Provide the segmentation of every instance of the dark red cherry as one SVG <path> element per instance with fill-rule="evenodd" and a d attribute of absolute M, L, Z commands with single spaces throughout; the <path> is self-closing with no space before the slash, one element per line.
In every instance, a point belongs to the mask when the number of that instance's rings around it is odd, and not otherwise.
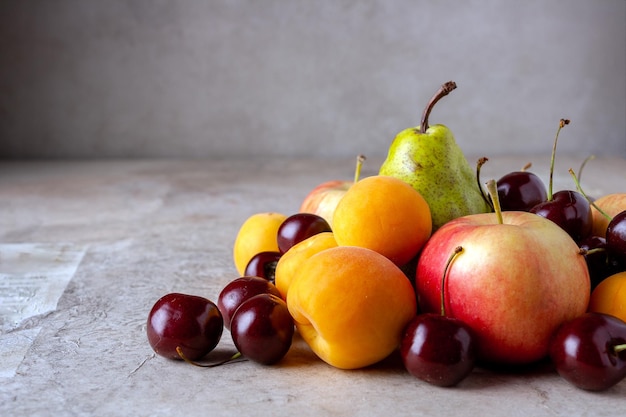
<path fill-rule="evenodd" d="M 622 211 L 614 216 L 607 226 L 606 235 L 606 242 L 607 250 L 622 262 L 626 264 L 626 211 Z"/>
<path fill-rule="evenodd" d="M 242 303 L 236 311 L 231 320 L 231 333 L 234 344 L 242 355 L 253 361 L 267 365 L 273 364 L 281 360 L 290 349 L 294 332 L 294 323 L 286 304 L 281 298 L 271 294 L 261 294 L 250 298 Z"/>
<path fill-rule="evenodd" d="M 505 175 L 497 181 L 497 190 L 502 211 L 528 211 L 535 206 L 547 200 L 547 191 L 545 186 L 541 179 L 534 173 L 527 171 L 515 171 Z"/>
<path fill-rule="evenodd" d="M 586 313 L 561 325 L 554 334 L 549 347 L 549 355 L 556 368 L 557 372 L 565 379 L 577 387 L 588 391 L 600 391 L 608 389 L 618 383 L 626 377 L 626 323 L 613 316 L 597 313 Z"/>
<path fill-rule="evenodd" d="M 558 225 L 570 235 L 576 242 L 580 242 L 591 234 L 593 220 L 592 219 L 592 213 L 590 204 L 582 194 L 575 191 L 567 190 L 563 190 L 554 194 L 552 199 L 539 204 L 533 207 L 530 212 L 546 218 L 552 221 Z"/>
<path fill-rule="evenodd" d="M 245 276 L 234 279 L 223 288 L 218 297 L 217 305 L 222 315 L 225 327 L 230 330 L 232 317 L 239 306 L 248 299 L 259 294 L 271 294 L 280 297 L 280 293 L 273 283 L 264 278 L 253 276 Z"/>
<path fill-rule="evenodd" d="M 273 283 L 275 282 L 275 271 L 277 263 L 282 255 L 280 252 L 267 251 L 265 252 L 261 252 L 252 257 L 246 266 L 244 274 L 246 276 L 255 276 L 264 278 Z"/>
<path fill-rule="evenodd" d="M 604 279 L 616 273 L 626 270 L 626 264 L 619 261 L 607 250 L 605 238 L 591 235 L 581 241 L 579 245 L 583 251 L 590 275 L 591 291 Z"/>
<path fill-rule="evenodd" d="M 460 320 L 432 313 L 418 314 L 407 326 L 401 341 L 400 352 L 405 368 L 414 376 L 431 384 L 444 387 L 453 386 L 457 384 L 469 375 L 475 366 L 476 358 L 476 343 L 471 329 Z"/>
<path fill-rule="evenodd" d="M 149 343 L 155 352 L 162 356 L 173 359 L 182 359 L 176 350 L 179 346 L 184 355 L 191 360 L 196 360 L 200 359 L 213 350 L 220 340 L 223 330 L 223 321 L 220 311 L 212 301 L 199 296 L 176 293 L 170 293 L 160 298 L 154 305 L 149 314 L 147 322 L 147 334 Z"/>
<path fill-rule="evenodd" d="M 290 248 L 296 244 L 316 234 L 331 231 L 331 227 L 325 219 L 318 215 L 310 213 L 296 213 L 286 218 L 280 226 L 277 232 L 277 241 L 280 253 L 284 253 Z"/>

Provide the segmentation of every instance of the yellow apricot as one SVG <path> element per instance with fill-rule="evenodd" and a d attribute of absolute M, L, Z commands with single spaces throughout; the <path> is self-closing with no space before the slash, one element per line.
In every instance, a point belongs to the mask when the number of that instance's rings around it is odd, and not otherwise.
<path fill-rule="evenodd" d="M 278 251 L 277 234 L 278 229 L 287 216 L 283 214 L 274 212 L 263 212 L 254 214 L 245 220 L 241 226 L 236 237 L 233 248 L 233 258 L 235 266 L 239 274 L 242 275 L 250 259 L 258 253 L 266 251 Z"/>
<path fill-rule="evenodd" d="M 293 278 L 287 297 L 288 308 L 303 339 L 320 358 L 332 366 L 343 369 L 354 369 L 369 366 L 385 358 L 398 347 L 405 327 L 416 314 L 416 299 L 413 287 L 398 266 L 382 255 L 369 249 L 352 246 L 338 246 L 321 251 L 306 260 Z"/>
<path fill-rule="evenodd" d="M 275 284 L 281 294 L 282 298 L 286 299 L 289 287 L 295 273 L 300 268 L 304 261 L 322 250 L 338 246 L 332 232 L 323 232 L 314 235 L 300 242 L 293 246 L 286 252 L 282 255 L 275 268 Z"/>
<path fill-rule="evenodd" d="M 626 322 L 626 271 L 617 273 L 606 278 L 599 283 L 592 292 L 589 304 L 588 310 L 592 312 L 598 312 L 612 315 Z"/>
<path fill-rule="evenodd" d="M 432 220 L 429 206 L 421 194 L 402 180 L 388 176 L 377 175 L 362 179 L 351 187 L 337 205 L 333 219 L 333 231 L 338 244 L 344 246 L 358 246 L 371 249 L 387 257 L 399 266 L 406 264 L 418 253 L 432 233 Z"/>

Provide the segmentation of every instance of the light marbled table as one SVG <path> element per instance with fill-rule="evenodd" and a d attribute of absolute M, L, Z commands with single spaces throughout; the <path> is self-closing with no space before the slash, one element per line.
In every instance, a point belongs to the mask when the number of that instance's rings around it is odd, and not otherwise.
<path fill-rule="evenodd" d="M 55 162 L 0 162 L 0 255 L 0 273 L 5 280 L 52 274 L 53 262 L 65 267 L 57 274 L 63 284 L 52 300 L 34 306 L 32 312 L 3 310 L 0 332 L 0 416 L 145 416 L 345 415 L 530 416 L 585 415 L 623 415 L 626 411 L 626 381 L 603 393 L 589 393 L 574 388 L 545 366 L 531 367 L 523 373 L 478 369 L 457 387 L 444 390 L 419 381 L 404 371 L 396 354 L 372 368 L 349 371 L 336 370 L 317 359 L 298 337 L 282 363 L 268 367 L 245 361 L 207 370 L 155 356 L 146 340 L 145 323 L 149 309 L 160 296 L 173 291 L 202 295 L 215 300 L 224 284 L 237 276 L 230 251 L 239 225 L 251 214 L 262 211 L 296 212 L 302 198 L 317 184 L 330 179 L 352 179 L 354 161 L 276 160 L 186 161 L 163 160 Z M 612 192 L 626 192 L 626 159 L 600 157 L 586 165 L 582 180 L 584 189 L 593 197 Z M 497 178 L 532 161 L 532 170 L 547 181 L 549 157 L 492 157 L 482 171 L 482 179 Z M 558 157 L 554 190 L 575 187 L 566 169 L 580 167 L 581 158 Z M 36 287 L 26 294 L 0 285 L 1 297 L 8 306 L 12 290 L 18 298 L 42 300 Z M 226 331 L 218 348 L 208 358 L 221 359 L 235 352 L 229 335 Z M 366 160 L 364 175 L 374 174 L 381 161 Z M 17 323 L 10 317 L 22 317 Z"/>

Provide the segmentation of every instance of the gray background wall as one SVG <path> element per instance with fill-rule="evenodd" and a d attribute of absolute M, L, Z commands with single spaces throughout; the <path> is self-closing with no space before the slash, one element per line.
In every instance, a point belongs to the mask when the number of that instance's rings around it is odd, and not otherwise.
<path fill-rule="evenodd" d="M 72 0 L 4 0 L 0 2 L 0 158 L 163 157 L 245 157 L 262 155 L 344 157 L 358 154 L 383 155 L 396 132 L 418 124 L 424 104 L 442 82 L 455 79 L 459 88 L 437 105 L 430 122 L 448 124 L 465 152 L 473 155 L 523 153 L 549 155 L 559 118 L 567 117 L 573 120 L 559 141 L 560 152 L 585 156 L 589 154 L 626 156 L 626 0 L 427 1 L 393 0 L 372 1 L 234 0 L 230 1 Z"/>

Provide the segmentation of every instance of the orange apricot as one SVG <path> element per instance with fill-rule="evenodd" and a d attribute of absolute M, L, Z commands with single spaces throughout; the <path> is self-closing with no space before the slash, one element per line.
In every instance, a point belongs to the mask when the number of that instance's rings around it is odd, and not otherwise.
<path fill-rule="evenodd" d="M 371 249 L 385 256 L 401 267 L 416 255 L 431 235 L 432 229 L 432 221 L 430 209 L 426 201 L 419 192 L 402 180 L 389 176 L 376 175 L 362 179 L 351 187 L 337 205 L 333 218 L 333 231 L 338 244 L 342 246 L 358 246 Z"/>
<path fill-rule="evenodd" d="M 592 312 L 598 312 L 612 315 L 626 322 L 626 271 L 617 273 L 606 278 L 596 286 L 591 295 L 588 310 Z"/>
<path fill-rule="evenodd" d="M 239 274 L 243 274 L 248 263 L 252 257 L 261 252 L 268 251 L 278 251 L 277 234 L 278 229 L 287 216 L 281 213 L 271 212 L 255 213 L 247 218 L 240 227 L 233 246 L 233 258 L 235 266 Z"/>
<path fill-rule="evenodd" d="M 322 250 L 337 246 L 337 243 L 332 232 L 323 232 L 314 235 L 302 241 L 291 247 L 288 251 L 283 254 L 276 265 L 275 272 L 275 284 L 279 291 L 283 299 L 286 299 L 290 284 L 296 272 L 300 267 L 304 261 Z"/>
<path fill-rule="evenodd" d="M 404 328 L 416 313 L 416 299 L 413 287 L 398 266 L 382 255 L 369 249 L 353 246 L 338 246 L 321 251 L 307 259 L 295 275 L 287 295 L 287 305 L 302 338 L 319 357 L 332 366 L 343 369 L 354 369 L 368 366 L 385 358 L 398 347 Z"/>

